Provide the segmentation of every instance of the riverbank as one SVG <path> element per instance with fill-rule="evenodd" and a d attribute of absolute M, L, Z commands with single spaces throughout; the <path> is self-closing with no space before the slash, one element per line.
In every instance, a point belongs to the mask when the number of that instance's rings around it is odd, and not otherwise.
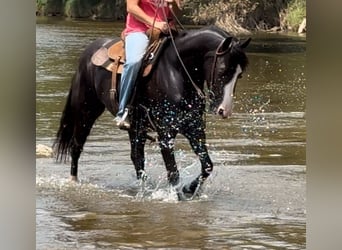
<path fill-rule="evenodd" d="M 183 14 L 180 20 L 184 25 L 209 25 L 214 24 L 234 34 L 246 34 L 257 31 L 276 32 L 289 32 L 289 31 L 302 33 L 306 33 L 306 0 L 276 0 L 272 1 L 264 0 L 229 0 L 211 0 L 213 1 L 201 0 L 197 1 L 183 0 Z M 121 0 L 96 0 L 85 0 L 81 1 L 73 0 L 36 0 L 36 15 L 45 16 L 63 16 L 73 18 L 83 18 L 99 20 L 124 20 L 126 15 L 125 8 L 125 1 Z"/>

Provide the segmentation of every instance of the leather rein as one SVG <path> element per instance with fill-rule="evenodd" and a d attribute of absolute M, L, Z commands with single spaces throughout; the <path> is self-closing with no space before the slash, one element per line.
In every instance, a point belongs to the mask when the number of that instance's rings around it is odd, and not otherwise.
<path fill-rule="evenodd" d="M 207 86 L 209 90 L 210 93 L 211 91 L 211 89 L 214 83 L 215 83 L 215 79 L 214 77 L 216 70 L 216 66 L 218 58 L 218 57 L 223 55 L 227 53 L 231 50 L 233 42 L 231 42 L 226 50 L 220 51 L 223 45 L 226 40 L 227 39 L 223 39 L 220 43 L 215 52 L 215 53 L 212 66 L 210 75 L 210 79 L 208 83 L 207 82 Z"/>
<path fill-rule="evenodd" d="M 211 71 L 210 75 L 210 79 L 207 85 L 210 94 L 212 87 L 214 83 L 214 77 L 216 69 L 217 60 L 219 56 L 223 55 L 229 52 L 232 47 L 233 42 L 231 42 L 226 50 L 222 51 L 221 50 L 222 47 L 226 39 L 225 37 L 220 43 L 216 49 L 214 57 Z M 193 80 L 190 74 L 184 64 L 182 59 L 181 58 L 175 43 L 175 41 L 170 25 L 168 25 L 169 33 L 171 40 L 177 56 L 182 66 L 190 81 L 200 97 L 205 100 L 206 96 Z M 173 11 L 171 7 L 170 9 L 173 16 L 173 17 L 183 30 L 184 30 L 184 28 Z M 163 10 L 163 15 L 167 21 L 167 17 L 164 8 Z M 153 24 L 154 26 L 154 21 Z"/>

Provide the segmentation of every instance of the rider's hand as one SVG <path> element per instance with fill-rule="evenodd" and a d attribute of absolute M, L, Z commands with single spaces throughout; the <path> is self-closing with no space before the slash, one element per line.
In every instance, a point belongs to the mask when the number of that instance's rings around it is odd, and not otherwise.
<path fill-rule="evenodd" d="M 167 34 L 169 31 L 169 24 L 166 22 L 155 22 L 154 27 L 160 29 L 163 33 Z"/>

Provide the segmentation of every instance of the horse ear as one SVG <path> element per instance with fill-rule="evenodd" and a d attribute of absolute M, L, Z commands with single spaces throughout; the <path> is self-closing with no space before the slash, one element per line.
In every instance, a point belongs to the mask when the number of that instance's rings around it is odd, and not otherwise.
<path fill-rule="evenodd" d="M 251 40 L 251 38 L 248 38 L 247 40 L 241 43 L 240 42 L 240 47 L 243 49 L 245 49 L 249 44 Z"/>
<path fill-rule="evenodd" d="M 227 37 L 222 43 L 222 45 L 220 47 L 218 52 L 221 53 L 225 53 L 230 49 L 232 41 L 232 37 Z"/>

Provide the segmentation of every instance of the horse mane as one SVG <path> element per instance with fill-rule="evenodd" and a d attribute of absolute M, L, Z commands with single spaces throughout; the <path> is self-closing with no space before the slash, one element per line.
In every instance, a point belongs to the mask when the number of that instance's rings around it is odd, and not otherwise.
<path fill-rule="evenodd" d="M 224 39 L 228 38 L 232 38 L 232 42 L 233 44 L 231 51 L 231 57 L 237 58 L 239 62 L 242 69 L 244 70 L 248 65 L 248 59 L 243 50 L 239 45 L 240 41 L 240 40 L 233 36 L 228 32 L 217 26 L 213 25 L 208 25 L 210 26 L 205 26 L 199 29 L 196 29 L 184 30 L 178 33 L 176 37 L 176 39 L 182 40 L 194 36 L 201 34 L 211 34 L 216 35 L 221 38 Z"/>
<path fill-rule="evenodd" d="M 231 37 L 233 36 L 226 31 L 214 25 L 208 25 L 210 26 L 205 26 L 201 28 L 197 29 L 184 30 L 180 32 L 178 36 L 181 37 L 183 37 L 189 35 L 194 35 L 199 33 L 203 33 L 203 34 L 207 32 L 211 32 L 217 34 L 223 38 Z"/>
<path fill-rule="evenodd" d="M 205 30 L 210 30 L 220 34 L 221 35 L 226 38 L 228 37 L 232 37 L 231 34 L 230 34 L 226 31 L 222 29 L 217 26 L 213 25 L 208 26 L 201 29 Z"/>

